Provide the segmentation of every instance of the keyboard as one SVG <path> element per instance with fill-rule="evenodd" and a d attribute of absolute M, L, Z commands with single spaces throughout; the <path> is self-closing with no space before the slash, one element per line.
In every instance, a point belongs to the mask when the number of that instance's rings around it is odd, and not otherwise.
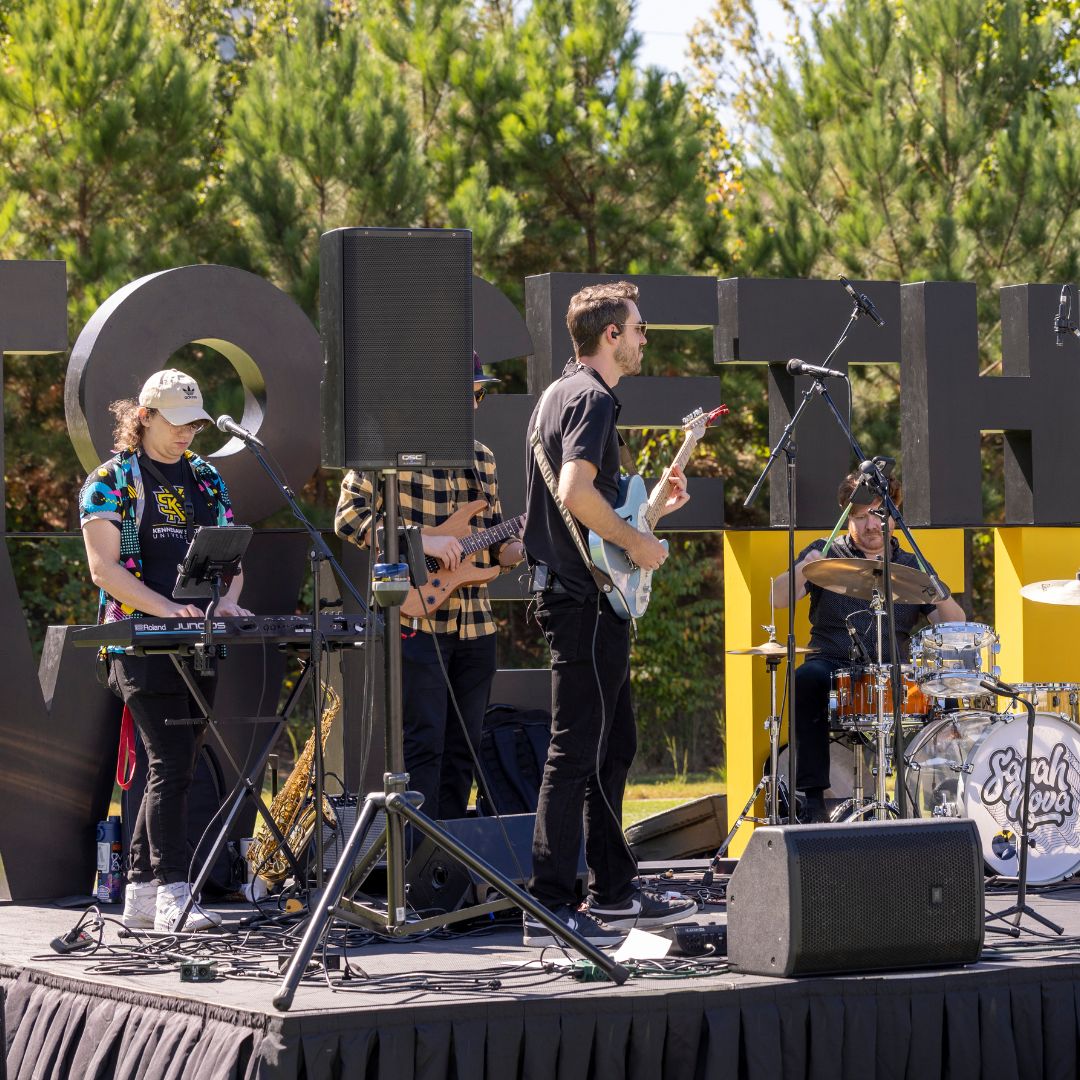
<path fill-rule="evenodd" d="M 205 625 L 202 619 L 180 618 L 138 617 L 74 630 L 70 637 L 75 646 L 106 646 L 133 650 L 180 651 L 202 640 Z M 310 616 L 296 615 L 252 616 L 214 617 L 212 621 L 213 643 L 221 645 L 265 644 L 309 648 L 312 633 Z M 366 637 L 366 620 L 362 615 L 324 614 L 320 616 L 320 631 L 329 645 L 338 647 L 362 644 Z"/>

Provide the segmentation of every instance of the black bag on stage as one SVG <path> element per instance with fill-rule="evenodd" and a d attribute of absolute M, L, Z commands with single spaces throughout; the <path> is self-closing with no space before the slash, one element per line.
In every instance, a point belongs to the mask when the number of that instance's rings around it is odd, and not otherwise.
<path fill-rule="evenodd" d="M 535 813 L 550 739 L 551 714 L 544 709 L 521 709 L 505 704 L 490 704 L 486 711 L 478 755 L 484 782 L 478 781 L 477 812 L 481 815 Z"/>

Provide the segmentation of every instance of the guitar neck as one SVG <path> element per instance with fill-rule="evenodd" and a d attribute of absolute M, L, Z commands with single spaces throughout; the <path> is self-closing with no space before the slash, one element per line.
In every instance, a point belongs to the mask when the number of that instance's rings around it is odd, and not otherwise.
<path fill-rule="evenodd" d="M 670 483 L 666 481 L 658 485 L 650 498 L 644 517 L 649 530 L 653 531 L 660 517 L 669 492 Z M 682 445 L 671 463 L 671 468 L 677 467 L 684 468 L 701 436 L 692 431 L 688 431 Z"/>
<path fill-rule="evenodd" d="M 472 533 L 460 539 L 463 557 L 469 555 L 511 538 L 519 535 L 525 520 L 525 515 L 519 515 L 490 528 Z M 429 571 L 433 571 L 439 568 L 439 562 L 429 555 L 426 559 L 426 564 Z"/>

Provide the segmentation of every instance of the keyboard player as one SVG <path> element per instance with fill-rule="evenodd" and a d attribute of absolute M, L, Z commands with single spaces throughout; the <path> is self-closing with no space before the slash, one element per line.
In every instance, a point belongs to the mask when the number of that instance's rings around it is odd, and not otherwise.
<path fill-rule="evenodd" d="M 98 623 L 140 616 L 202 617 L 201 606 L 171 599 L 177 568 L 197 525 L 231 526 L 233 517 L 226 485 L 214 467 L 189 449 L 196 434 L 211 423 L 196 381 L 182 372 L 171 369 L 157 372 L 146 381 L 137 398 L 114 401 L 110 407 L 115 418 L 114 441 L 117 453 L 89 474 L 79 496 L 80 520 L 91 578 L 100 589 Z M 124 701 L 142 737 L 148 764 L 147 784 L 132 834 L 123 921 L 128 928 L 173 932 L 189 897 L 187 842 L 187 797 L 206 724 L 166 725 L 164 719 L 201 715 L 169 656 L 129 656 L 119 653 L 108 655 L 108 686 Z M 240 571 L 215 609 L 220 616 L 250 615 L 239 603 L 244 578 Z M 187 931 L 209 928 L 221 920 L 197 905 L 192 908 L 183 927 Z M 209 697 L 215 680 L 208 679 L 203 687 Z"/>

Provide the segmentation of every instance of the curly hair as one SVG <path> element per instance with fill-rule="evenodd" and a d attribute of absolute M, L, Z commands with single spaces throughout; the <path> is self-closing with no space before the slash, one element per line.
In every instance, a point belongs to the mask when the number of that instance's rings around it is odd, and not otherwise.
<path fill-rule="evenodd" d="M 139 450 L 142 446 L 143 434 L 146 425 L 140 418 L 139 413 L 142 407 L 135 398 L 116 400 L 110 404 L 109 409 L 115 419 L 115 424 L 112 437 L 114 451 L 121 451 L 125 449 Z M 152 415 L 155 410 L 148 408 L 148 412 Z"/>
<path fill-rule="evenodd" d="M 574 343 L 575 352 L 578 357 L 595 355 L 605 326 L 625 322 L 629 311 L 627 301 L 637 302 L 639 295 L 638 286 L 626 281 L 586 286 L 571 298 L 567 314 L 567 326 Z"/>

